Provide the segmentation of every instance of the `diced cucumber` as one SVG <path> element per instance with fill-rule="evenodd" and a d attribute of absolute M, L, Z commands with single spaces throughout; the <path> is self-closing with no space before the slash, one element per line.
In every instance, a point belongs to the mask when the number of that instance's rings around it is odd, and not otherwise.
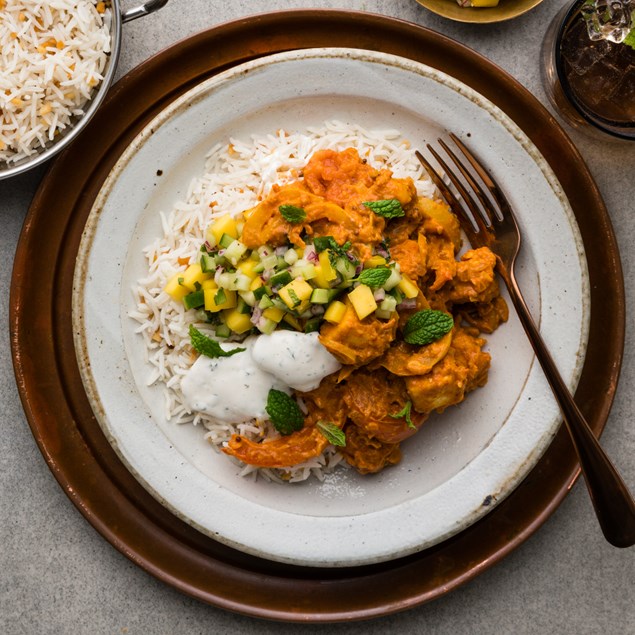
<path fill-rule="evenodd" d="M 404 299 L 405 297 L 402 292 L 398 289 L 397 290 L 396 288 L 391 290 L 390 294 L 395 300 L 397 305 L 401 303 Z"/>
<path fill-rule="evenodd" d="M 276 270 L 279 271 L 287 269 L 290 265 L 289 264 L 285 259 L 284 257 L 278 255 L 277 259 L 277 263 L 275 267 Z"/>
<path fill-rule="evenodd" d="M 265 296 L 271 295 L 272 291 L 271 288 L 267 285 L 263 285 L 253 290 L 254 296 L 257 301 L 261 300 L 262 297 Z"/>
<path fill-rule="evenodd" d="M 401 274 L 398 271 L 396 267 L 391 268 L 391 272 L 390 277 L 386 281 L 383 286 L 383 287 L 387 292 L 395 288 L 402 278 Z"/>
<path fill-rule="evenodd" d="M 284 255 L 284 259 L 288 265 L 294 265 L 298 260 L 298 255 L 295 249 L 290 247 Z"/>
<path fill-rule="evenodd" d="M 231 290 L 235 290 L 235 280 L 236 276 L 235 273 L 229 272 L 224 272 L 217 275 L 215 279 L 219 287 Z"/>
<path fill-rule="evenodd" d="M 274 306 L 274 303 L 270 297 L 266 295 L 262 295 L 262 296 L 259 301 L 258 306 L 263 310 Z"/>
<path fill-rule="evenodd" d="M 195 291 L 190 293 L 183 298 L 183 303 L 186 309 L 190 309 L 199 308 L 204 305 L 204 293 L 202 289 L 199 289 Z"/>
<path fill-rule="evenodd" d="M 274 286 L 283 286 L 291 282 L 293 279 L 292 275 L 286 270 L 275 274 L 268 280 L 268 284 L 273 287 Z"/>
<path fill-rule="evenodd" d="M 268 269 L 275 269 L 278 263 L 278 257 L 274 254 L 272 254 L 261 259 L 261 263 L 263 266 L 263 270 Z"/>
<path fill-rule="evenodd" d="M 224 255 L 235 267 L 238 262 L 243 256 L 247 250 L 247 246 L 238 240 L 233 240 L 230 245 L 226 249 Z"/>
<path fill-rule="evenodd" d="M 244 274 L 237 272 L 235 276 L 235 289 L 239 291 L 249 291 L 251 285 L 252 279 L 248 276 Z"/>
<path fill-rule="evenodd" d="M 304 330 L 305 333 L 309 333 L 319 331 L 322 320 L 323 319 L 319 317 L 315 317 L 310 319 L 305 323 Z"/>
<path fill-rule="evenodd" d="M 244 301 L 248 306 L 253 307 L 255 306 L 257 302 L 255 297 L 255 293 L 252 291 L 239 291 L 239 295 Z"/>
<path fill-rule="evenodd" d="M 215 272 L 217 266 L 215 257 L 211 255 L 204 251 L 201 255 L 200 262 L 201 268 L 204 273 L 211 273 Z"/>
<path fill-rule="evenodd" d="M 228 338 L 231 334 L 231 330 L 226 324 L 222 323 L 217 325 L 215 329 L 215 333 L 217 337 Z"/>
<path fill-rule="evenodd" d="M 384 311 L 378 308 L 375 312 L 375 316 L 381 319 L 390 319 L 393 313 L 394 312 L 388 311 Z"/>
<path fill-rule="evenodd" d="M 291 274 L 294 278 L 297 277 L 301 277 L 306 280 L 310 280 L 316 277 L 317 273 L 314 265 L 304 260 L 298 260 L 295 265 L 291 269 Z"/>
<path fill-rule="evenodd" d="M 379 305 L 379 310 L 383 311 L 392 312 L 396 310 L 397 301 L 395 297 L 388 295 Z"/>
<path fill-rule="evenodd" d="M 254 268 L 254 272 L 259 274 L 263 272 L 265 268 L 264 264 L 261 262 L 259 262 Z"/>
<path fill-rule="evenodd" d="M 224 248 L 228 248 L 236 239 L 226 233 L 223 233 L 219 241 L 219 245 Z"/>
<path fill-rule="evenodd" d="M 286 311 L 290 310 L 288 306 L 280 297 L 276 296 L 275 296 L 271 298 L 271 300 L 274 307 L 280 308 Z"/>
<path fill-rule="evenodd" d="M 258 323 L 257 328 L 264 334 L 271 334 L 276 328 L 278 324 L 274 321 L 266 318 L 261 318 Z"/>
<path fill-rule="evenodd" d="M 338 296 L 342 289 L 325 289 L 317 288 L 313 290 L 310 298 L 310 302 L 314 304 L 328 304 L 332 301 Z"/>
<path fill-rule="evenodd" d="M 237 301 L 236 310 L 239 313 L 244 314 L 248 314 L 251 312 L 251 308 L 245 301 L 242 297 L 239 297 Z"/>
<path fill-rule="evenodd" d="M 341 257 L 336 260 L 335 264 L 335 268 L 341 275 L 345 279 L 350 279 L 355 277 L 356 273 L 356 267 L 346 258 Z"/>

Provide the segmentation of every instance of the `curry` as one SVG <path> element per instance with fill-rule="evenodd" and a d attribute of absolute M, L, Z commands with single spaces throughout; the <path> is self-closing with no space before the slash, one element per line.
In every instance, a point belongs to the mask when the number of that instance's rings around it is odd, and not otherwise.
<path fill-rule="evenodd" d="M 314 153 L 297 181 L 281 186 L 274 186 L 268 196 L 246 214 L 241 240 L 251 250 L 263 245 L 302 247 L 319 237 L 331 237 L 339 246 L 346 245 L 360 271 L 382 259 L 401 273 L 411 290 L 392 311 L 360 313 L 352 293 L 340 296 L 341 311 L 337 320 L 324 320 L 319 327 L 319 342 L 343 364 L 341 370 L 325 378 L 316 390 L 300 394 L 307 411 L 302 430 L 261 442 L 234 434 L 223 451 L 250 465 L 262 467 L 291 467 L 322 453 L 329 443 L 317 424 L 326 421 L 344 432 L 345 442 L 340 449 L 347 462 L 363 474 L 374 473 L 401 460 L 401 443 L 417 432 L 433 412 L 439 413 L 463 400 L 469 392 L 486 384 L 491 356 L 482 350 L 486 340 L 480 334 L 492 332 L 508 318 L 508 309 L 500 294 L 495 274 L 495 257 L 487 247 L 468 251 L 458 258 L 461 242 L 459 222 L 443 201 L 419 197 L 412 179 L 394 178 L 390 170 L 371 167 L 353 148 L 339 152 L 325 150 Z M 439 312 L 451 317 L 449 330 L 433 341 L 422 345 L 409 342 L 406 336 L 411 318 L 426 311 Z M 399 213 L 382 215 L 372 203 L 389 203 Z M 288 205 L 304 213 L 291 221 L 280 211 Z"/>

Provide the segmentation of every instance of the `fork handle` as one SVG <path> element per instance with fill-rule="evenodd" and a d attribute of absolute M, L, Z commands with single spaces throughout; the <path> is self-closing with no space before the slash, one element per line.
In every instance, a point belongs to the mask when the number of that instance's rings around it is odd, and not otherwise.
<path fill-rule="evenodd" d="M 561 410 L 566 425 L 573 442 L 597 517 L 605 537 L 615 547 L 628 547 L 635 544 L 635 502 L 627 487 L 601 446 L 598 440 L 586 421 L 563 380 L 535 324 L 517 284 L 513 272 L 509 272 L 499 262 L 498 271 L 505 282 L 522 325 L 531 343 Z"/>

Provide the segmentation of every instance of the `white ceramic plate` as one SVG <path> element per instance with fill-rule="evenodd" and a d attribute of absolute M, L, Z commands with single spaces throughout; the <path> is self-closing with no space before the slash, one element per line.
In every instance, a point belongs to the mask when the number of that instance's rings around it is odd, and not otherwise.
<path fill-rule="evenodd" d="M 134 333 L 136 323 L 126 316 L 133 307 L 131 284 L 146 273 L 141 250 L 162 232 L 158 213 L 184 198 L 191 178 L 203 172 L 204 155 L 216 142 L 272 132 L 281 128 L 300 131 L 333 118 L 372 128 L 396 128 L 419 148 L 450 129 L 469 142 L 503 185 L 519 217 L 525 239 L 517 275 L 544 336 L 570 388 L 574 388 L 583 363 L 589 316 L 588 282 L 583 247 L 572 212 L 549 166 L 519 128 L 492 103 L 451 77 L 416 62 L 376 52 L 341 49 L 315 49 L 275 55 L 237 67 L 204 82 L 169 106 L 138 136 L 111 172 L 91 212 L 78 256 L 74 285 L 73 318 L 80 369 L 90 402 L 106 436 L 135 477 L 171 511 L 207 535 L 243 551 L 273 560 L 312 566 L 348 566 L 384 561 L 422 550 L 466 528 L 508 495 L 538 460 L 559 428 L 558 410 L 515 315 L 488 340 L 493 359 L 488 386 L 471 394 L 464 403 L 430 419 L 417 435 L 403 444 L 403 462 L 374 476 L 359 476 L 352 470 L 340 470 L 320 482 L 285 485 L 243 479 L 228 458 L 213 451 L 195 426 L 177 426 L 164 420 L 160 387 L 147 388 L 142 338 Z"/>

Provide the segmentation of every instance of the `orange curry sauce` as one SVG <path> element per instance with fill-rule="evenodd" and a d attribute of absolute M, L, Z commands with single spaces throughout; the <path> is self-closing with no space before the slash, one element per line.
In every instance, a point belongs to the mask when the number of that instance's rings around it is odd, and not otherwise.
<path fill-rule="evenodd" d="M 412 308 L 396 311 L 390 319 L 380 319 L 373 314 L 360 321 L 350 301 L 342 322 L 322 324 L 319 341 L 344 365 L 339 372 L 325 378 L 317 389 L 300 395 L 309 410 L 302 431 L 259 443 L 234 434 L 224 451 L 246 463 L 261 467 L 290 467 L 322 453 L 329 443 L 316 427 L 318 421 L 332 422 L 346 432 L 346 446 L 340 449 L 347 462 L 363 474 L 376 472 L 401 460 L 400 443 L 417 432 L 432 411 L 439 412 L 463 400 L 468 392 L 486 384 L 491 355 L 482 351 L 485 341 L 479 333 L 490 333 L 509 317 L 494 274 L 495 258 L 487 247 L 468 251 L 457 261 L 461 241 L 459 223 L 444 202 L 418 197 L 412 179 L 394 179 L 390 170 L 372 168 L 353 148 L 339 152 L 325 150 L 314 153 L 298 181 L 274 188 L 246 219 L 241 239 L 247 247 L 254 249 L 263 244 L 305 246 L 302 237 L 333 236 L 340 245 L 350 240 L 353 252 L 362 263 L 372 256 L 375 247 L 387 240 L 391 257 L 421 290 Z M 407 344 L 400 333 L 410 315 L 427 308 L 449 312 L 454 318 L 454 329 L 437 341 L 424 346 Z M 398 198 L 406 215 L 388 220 L 364 206 L 362 202 Z M 306 217 L 302 223 L 290 224 L 279 212 L 279 205 L 293 205 L 305 209 Z M 410 402 L 412 425 L 395 416 Z"/>

